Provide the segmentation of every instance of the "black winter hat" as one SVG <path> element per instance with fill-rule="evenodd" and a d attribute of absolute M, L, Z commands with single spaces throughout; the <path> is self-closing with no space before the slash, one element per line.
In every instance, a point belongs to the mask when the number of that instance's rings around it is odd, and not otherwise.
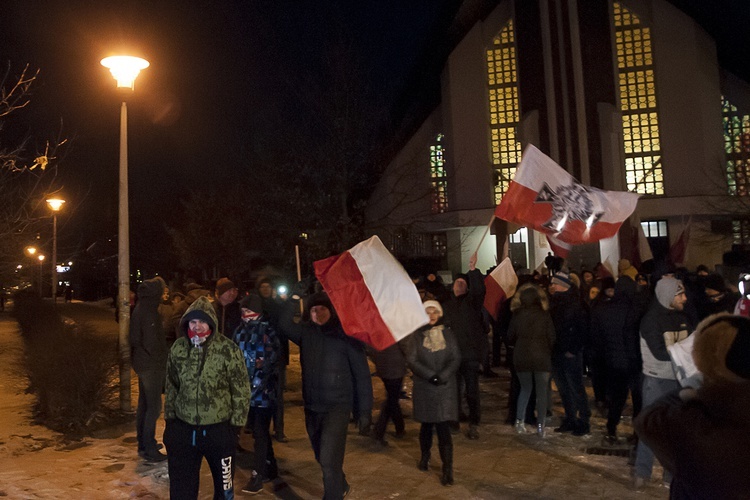
<path fill-rule="evenodd" d="M 319 292 L 310 296 L 307 302 L 307 306 L 308 310 L 316 306 L 323 306 L 329 309 L 330 313 L 334 313 L 334 309 L 329 297 L 325 292 Z"/>
<path fill-rule="evenodd" d="M 256 313 L 262 313 L 263 311 L 262 300 L 259 296 L 254 294 L 251 294 L 244 297 L 240 302 L 241 308 L 245 308 L 250 310 Z"/>

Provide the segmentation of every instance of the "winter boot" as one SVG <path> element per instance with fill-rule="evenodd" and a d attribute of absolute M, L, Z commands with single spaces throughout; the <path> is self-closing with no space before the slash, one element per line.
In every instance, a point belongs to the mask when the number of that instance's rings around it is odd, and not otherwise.
<path fill-rule="evenodd" d="M 453 447 L 451 443 L 438 445 L 442 463 L 442 468 L 441 483 L 443 486 L 454 485 L 453 472 Z"/>
<path fill-rule="evenodd" d="M 543 438 L 547 437 L 546 436 L 546 428 L 544 423 L 541 423 L 537 424 L 537 433 L 538 437 Z"/>
<path fill-rule="evenodd" d="M 421 453 L 421 458 L 418 465 L 418 469 L 422 471 L 427 471 L 429 468 L 429 462 L 431 454 L 432 440 L 432 429 L 424 425 L 420 430 L 419 438 Z"/>
<path fill-rule="evenodd" d="M 526 434 L 527 432 L 524 421 L 520 419 L 516 419 L 515 424 L 515 430 L 517 434 Z"/>

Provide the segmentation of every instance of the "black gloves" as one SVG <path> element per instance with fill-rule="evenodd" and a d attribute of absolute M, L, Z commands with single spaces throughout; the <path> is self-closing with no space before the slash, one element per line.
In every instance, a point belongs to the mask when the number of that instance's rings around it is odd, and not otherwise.
<path fill-rule="evenodd" d="M 438 374 L 434 375 L 429 379 L 429 383 L 430 383 L 437 386 L 439 385 L 443 385 L 447 382 L 442 381 L 438 375 L 436 375 Z"/>

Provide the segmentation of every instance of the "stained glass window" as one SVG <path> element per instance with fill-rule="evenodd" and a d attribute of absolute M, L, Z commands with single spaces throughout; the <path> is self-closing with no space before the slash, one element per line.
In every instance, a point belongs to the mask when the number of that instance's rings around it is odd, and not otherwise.
<path fill-rule="evenodd" d="M 431 209 L 432 213 L 443 213 L 448 209 L 447 186 L 447 177 L 445 169 L 445 151 L 442 142 L 444 137 L 443 134 L 437 134 L 434 144 L 430 146 L 430 166 L 431 188 Z"/>
<path fill-rule="evenodd" d="M 744 196 L 750 194 L 750 181 L 747 177 L 750 173 L 750 115 L 740 113 L 726 98 L 722 96 L 723 128 L 724 138 L 726 175 L 730 194 Z"/>

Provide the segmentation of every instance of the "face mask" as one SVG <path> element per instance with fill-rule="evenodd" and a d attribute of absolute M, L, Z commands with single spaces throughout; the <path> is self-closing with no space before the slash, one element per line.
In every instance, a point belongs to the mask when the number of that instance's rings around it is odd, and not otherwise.
<path fill-rule="evenodd" d="M 210 329 L 204 333 L 200 334 L 188 328 L 188 336 L 190 340 L 194 347 L 197 347 L 204 343 L 205 341 L 211 333 Z"/>
<path fill-rule="evenodd" d="M 258 313 L 250 312 L 244 313 L 244 311 L 241 315 L 242 320 L 246 322 L 249 321 L 253 320 L 257 320 L 260 316 L 260 314 Z"/>

